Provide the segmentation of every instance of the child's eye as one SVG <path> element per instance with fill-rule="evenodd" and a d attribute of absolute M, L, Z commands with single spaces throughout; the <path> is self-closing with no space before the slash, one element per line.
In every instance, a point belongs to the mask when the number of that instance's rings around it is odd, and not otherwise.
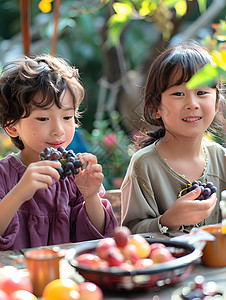
<path fill-rule="evenodd" d="M 64 117 L 65 120 L 69 120 L 75 117 L 73 116 L 68 116 Z"/>
<path fill-rule="evenodd" d="M 174 93 L 173 94 L 173 95 L 178 96 L 183 96 L 185 94 L 182 92 L 176 92 Z"/>
<path fill-rule="evenodd" d="M 197 95 L 205 95 L 207 93 L 204 91 L 199 91 L 198 90 Z"/>
<path fill-rule="evenodd" d="M 40 117 L 42 118 L 37 118 L 37 120 L 43 122 L 48 120 L 48 118 L 46 117 Z"/>

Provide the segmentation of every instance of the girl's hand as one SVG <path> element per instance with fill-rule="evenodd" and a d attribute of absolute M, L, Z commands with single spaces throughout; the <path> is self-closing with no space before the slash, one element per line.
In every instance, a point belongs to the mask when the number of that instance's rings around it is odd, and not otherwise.
<path fill-rule="evenodd" d="M 52 178 L 55 178 L 57 181 L 60 177 L 60 176 L 57 170 L 61 165 L 60 162 L 51 161 L 45 160 L 47 161 L 41 161 L 33 163 L 30 164 L 22 177 L 18 183 L 15 187 L 18 191 L 18 196 L 21 200 L 22 203 L 28 200 L 30 200 L 38 189 L 47 189 L 53 183 Z"/>
<path fill-rule="evenodd" d="M 211 197 L 205 200 L 195 200 L 201 194 L 201 190 L 198 186 L 196 189 L 177 199 L 171 207 L 162 215 L 161 220 L 161 224 L 167 226 L 171 230 L 178 230 L 181 225 L 191 225 L 196 224 L 202 221 L 210 215 L 214 208 L 217 202 L 216 193 L 212 194 Z"/>
<path fill-rule="evenodd" d="M 88 167 L 84 170 L 79 172 L 79 174 L 75 176 L 75 182 L 78 188 L 83 195 L 84 199 L 89 198 L 96 196 L 99 190 L 101 184 L 103 180 L 104 176 L 102 172 L 102 166 L 98 164 L 96 156 L 90 153 L 83 153 L 79 155 L 79 160 L 83 163 L 88 162 Z"/>

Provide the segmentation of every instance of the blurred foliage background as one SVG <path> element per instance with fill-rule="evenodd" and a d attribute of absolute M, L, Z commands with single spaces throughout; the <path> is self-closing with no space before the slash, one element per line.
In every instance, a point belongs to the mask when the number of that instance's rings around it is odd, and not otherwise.
<path fill-rule="evenodd" d="M 19 0 L 1 0 L 0 5 L 0 68 L 9 61 L 20 58 L 24 55 L 21 15 L 21 11 L 28 2 L 28 10 L 30 34 L 31 40 L 28 54 L 31 55 L 46 52 L 54 52 L 79 68 L 82 81 L 86 91 L 86 96 L 80 110 L 83 112 L 81 121 L 82 125 L 81 134 L 90 151 L 97 155 L 98 159 L 103 166 L 106 188 L 108 189 L 120 186 L 120 178 L 123 178 L 131 156 L 134 151 L 133 144 L 133 138 L 140 129 L 146 126 L 141 117 L 142 113 L 142 94 L 148 69 L 155 56 L 171 43 L 176 43 L 192 39 L 209 47 L 210 51 L 226 49 L 226 27 L 225 23 L 226 7 L 226 2 L 222 0 L 120 0 L 116 1 L 104 0 L 47 0 Z M 222 130 L 218 128 L 219 134 L 210 134 L 209 137 L 222 144 L 225 140 Z M 2 157 L 8 152 L 6 146 L 1 153 Z M 54 37 L 54 28 L 58 30 Z M 223 68 L 220 63 L 219 68 Z"/>

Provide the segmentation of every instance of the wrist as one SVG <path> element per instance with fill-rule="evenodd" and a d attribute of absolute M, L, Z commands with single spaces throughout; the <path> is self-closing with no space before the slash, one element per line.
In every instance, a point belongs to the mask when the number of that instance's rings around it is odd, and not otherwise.
<path fill-rule="evenodd" d="M 101 202 L 101 199 L 98 193 L 96 193 L 91 195 L 85 196 L 83 196 L 84 199 L 86 203 L 92 203 L 98 201 L 96 202 Z"/>
<path fill-rule="evenodd" d="M 16 200 L 19 205 L 21 205 L 25 202 L 29 200 L 30 199 L 26 199 L 23 193 L 23 190 L 25 189 L 20 189 L 22 188 L 18 186 L 18 183 L 9 193 L 11 197 L 12 197 Z"/>
<path fill-rule="evenodd" d="M 167 233 L 169 229 L 168 227 L 161 224 L 161 218 L 159 218 L 158 221 L 158 225 L 159 231 L 163 234 Z"/>
<path fill-rule="evenodd" d="M 170 211 L 166 211 L 159 219 L 160 226 L 163 226 L 168 228 L 168 231 L 175 231 L 179 230 L 179 229 L 181 225 L 178 224 L 178 225 L 175 224 L 176 220 L 175 216 L 172 215 L 168 212 Z"/>

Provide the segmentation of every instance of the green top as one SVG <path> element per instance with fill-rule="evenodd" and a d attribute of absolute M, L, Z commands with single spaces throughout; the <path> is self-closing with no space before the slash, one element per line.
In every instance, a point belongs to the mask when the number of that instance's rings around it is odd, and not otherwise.
<path fill-rule="evenodd" d="M 133 155 L 121 188 L 122 194 L 122 215 L 123 225 L 129 227 L 132 233 L 153 232 L 159 232 L 159 219 L 164 212 L 171 207 L 178 197 L 180 191 L 186 188 L 187 184 L 192 184 L 184 176 L 175 172 L 160 155 L 154 143 L 140 150 Z M 217 193 L 218 203 L 215 207 L 210 216 L 205 220 L 205 224 L 212 224 L 221 222 L 221 214 L 219 204 L 221 191 L 226 189 L 226 156 L 226 149 L 216 143 L 203 141 L 203 146 L 205 150 L 206 160 L 206 166 L 202 176 L 198 179 L 203 182 L 212 182 L 217 189 Z"/>

